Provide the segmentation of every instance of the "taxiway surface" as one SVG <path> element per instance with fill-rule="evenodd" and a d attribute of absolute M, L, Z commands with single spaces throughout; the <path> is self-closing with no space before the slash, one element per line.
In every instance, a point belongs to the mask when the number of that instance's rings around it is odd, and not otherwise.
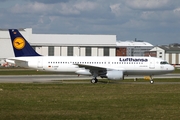
<path fill-rule="evenodd" d="M 1 75 L 0 78 L 0 83 L 52 83 L 62 81 L 74 80 L 75 83 L 76 81 L 77 80 L 87 80 L 87 81 L 91 79 L 93 77 L 89 76 L 85 76 L 69 75 Z M 180 74 L 168 74 L 164 75 L 159 75 L 152 77 L 155 78 L 180 78 Z M 143 78 L 145 76 L 125 76 L 125 80 L 126 79 Z M 125 81 L 126 80 L 122 81 L 125 82 Z"/>

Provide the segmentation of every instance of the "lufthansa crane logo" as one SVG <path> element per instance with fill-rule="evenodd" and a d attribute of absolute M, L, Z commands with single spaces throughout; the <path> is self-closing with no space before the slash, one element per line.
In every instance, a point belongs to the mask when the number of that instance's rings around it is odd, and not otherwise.
<path fill-rule="evenodd" d="M 13 42 L 13 46 L 17 49 L 23 49 L 25 45 L 25 40 L 23 38 L 19 37 L 15 38 Z"/>

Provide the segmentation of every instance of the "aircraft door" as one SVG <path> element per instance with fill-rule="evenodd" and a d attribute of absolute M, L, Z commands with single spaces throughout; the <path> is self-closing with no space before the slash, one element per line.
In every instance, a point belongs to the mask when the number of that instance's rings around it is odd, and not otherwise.
<path fill-rule="evenodd" d="M 38 58 L 37 68 L 43 68 L 43 59 L 42 58 Z"/>
<path fill-rule="evenodd" d="M 154 59 L 148 59 L 150 60 L 149 63 L 149 68 L 151 69 L 155 69 L 155 63 Z"/>

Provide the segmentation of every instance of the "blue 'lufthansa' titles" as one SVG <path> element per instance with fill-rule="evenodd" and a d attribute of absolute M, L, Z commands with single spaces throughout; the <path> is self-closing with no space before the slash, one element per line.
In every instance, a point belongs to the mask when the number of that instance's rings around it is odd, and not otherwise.
<path fill-rule="evenodd" d="M 119 61 L 124 62 L 148 62 L 148 59 L 138 58 L 119 58 Z"/>

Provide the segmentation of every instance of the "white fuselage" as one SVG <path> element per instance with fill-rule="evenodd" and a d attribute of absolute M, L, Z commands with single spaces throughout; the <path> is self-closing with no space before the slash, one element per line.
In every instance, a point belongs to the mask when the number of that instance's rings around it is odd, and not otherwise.
<path fill-rule="evenodd" d="M 162 64 L 160 63 L 164 60 L 158 58 L 150 57 L 90 57 L 84 56 L 86 57 L 70 56 L 40 56 L 36 57 L 16 57 L 12 59 L 15 60 L 15 64 L 19 66 L 41 70 L 48 71 L 70 73 L 77 73 L 77 74 L 81 73 L 86 75 L 90 75 L 90 73 L 85 67 L 81 67 L 78 65 L 85 65 L 95 67 L 104 68 L 108 71 L 109 70 L 122 70 L 125 76 L 126 75 L 152 75 L 163 74 L 171 72 L 174 70 L 174 67 L 169 64 Z"/>

